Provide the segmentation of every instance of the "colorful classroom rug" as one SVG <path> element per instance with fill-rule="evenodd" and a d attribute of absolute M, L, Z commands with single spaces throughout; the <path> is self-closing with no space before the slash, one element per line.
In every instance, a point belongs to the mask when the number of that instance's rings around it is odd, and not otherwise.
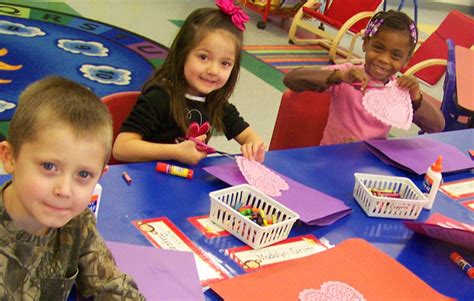
<path fill-rule="evenodd" d="M 5 134 L 10 120 L 14 113 L 18 98 L 22 90 L 31 83 L 48 75 L 57 75 L 66 77 L 87 86 L 100 97 L 117 92 L 133 90 L 139 90 L 154 68 L 162 62 L 166 55 L 168 50 L 162 45 L 137 34 L 100 22 L 69 14 L 52 11 L 42 8 L 14 4 L 0 3 L 0 132 Z"/>
<path fill-rule="evenodd" d="M 244 46 L 244 50 L 248 52 L 251 55 L 271 66 L 283 73 L 287 73 L 296 68 L 304 66 L 323 66 L 332 64 L 329 58 L 327 49 L 319 45 L 289 45 L 268 45 Z"/>

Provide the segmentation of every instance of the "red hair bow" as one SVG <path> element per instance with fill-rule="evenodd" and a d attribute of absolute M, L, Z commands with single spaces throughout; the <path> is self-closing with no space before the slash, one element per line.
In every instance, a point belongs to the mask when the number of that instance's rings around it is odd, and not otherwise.
<path fill-rule="evenodd" d="M 234 6 L 233 0 L 216 0 L 216 4 L 219 8 L 220 10 L 226 14 L 231 16 L 231 19 L 234 24 L 239 30 L 244 31 L 245 27 L 244 23 L 248 21 L 249 17 L 239 6 L 235 5 Z"/>

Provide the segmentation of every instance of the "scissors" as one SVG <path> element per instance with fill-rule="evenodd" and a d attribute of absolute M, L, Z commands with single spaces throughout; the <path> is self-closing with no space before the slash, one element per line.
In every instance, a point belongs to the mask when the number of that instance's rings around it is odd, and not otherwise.
<path fill-rule="evenodd" d="M 385 88 L 385 85 L 381 83 L 368 83 L 368 86 L 367 84 L 366 89 L 374 88 L 375 89 L 381 89 Z M 352 86 L 358 88 L 359 90 L 362 86 L 362 83 L 358 82 L 355 82 L 351 83 Z"/>
<path fill-rule="evenodd" d="M 178 141 L 185 141 L 187 140 L 192 141 L 196 144 L 196 148 L 198 151 L 205 152 L 208 154 L 212 154 L 216 153 L 225 156 L 234 160 L 235 159 L 233 155 L 226 152 L 220 151 L 211 146 L 210 146 L 198 139 L 194 137 L 188 137 L 184 138 L 180 137 L 179 136 Z"/>

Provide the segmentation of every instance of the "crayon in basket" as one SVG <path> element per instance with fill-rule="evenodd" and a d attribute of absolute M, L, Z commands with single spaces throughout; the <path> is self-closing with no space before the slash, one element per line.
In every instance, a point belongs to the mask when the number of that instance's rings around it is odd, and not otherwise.
<path fill-rule="evenodd" d="M 276 223 L 277 221 L 276 215 L 274 215 L 274 214 L 270 216 L 265 214 L 265 212 L 261 209 L 255 207 L 247 206 L 239 206 L 239 204 L 237 204 L 235 208 L 239 213 L 248 218 L 260 226 L 268 226 Z"/>

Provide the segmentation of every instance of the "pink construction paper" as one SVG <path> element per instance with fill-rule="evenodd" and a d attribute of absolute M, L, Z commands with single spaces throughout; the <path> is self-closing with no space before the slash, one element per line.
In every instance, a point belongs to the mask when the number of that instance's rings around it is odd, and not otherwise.
<path fill-rule="evenodd" d="M 365 110 L 373 116 L 387 125 L 406 130 L 410 129 L 413 117 L 413 108 L 409 92 L 406 90 L 398 88 L 395 81 L 388 83 L 383 89 L 370 89 L 364 94 L 362 103 Z"/>
<path fill-rule="evenodd" d="M 425 174 L 429 166 L 434 163 L 439 155 L 443 155 L 442 172 L 446 173 L 474 168 L 474 162 L 457 148 L 448 144 L 428 138 L 416 137 L 418 138 L 404 138 L 394 139 L 372 140 L 364 141 L 369 146 L 369 150 L 387 164 L 413 172 L 419 175 Z"/>
<path fill-rule="evenodd" d="M 180 251 L 160 249 L 153 247 L 135 245 L 111 241 L 107 241 L 106 245 L 112 253 L 120 270 L 132 276 L 138 285 L 139 288 L 147 300 L 188 300 L 205 301 L 204 296 L 202 291 L 193 253 Z"/>
<path fill-rule="evenodd" d="M 276 172 L 271 170 L 284 179 L 289 186 L 288 190 L 282 192 L 280 196 L 272 197 L 276 200 L 289 208 L 299 214 L 301 221 L 309 225 L 325 226 L 333 223 L 344 216 L 348 214 L 352 211 L 344 202 L 319 191 L 304 185 Z M 203 168 L 204 170 L 230 185 L 237 185 L 247 183 L 236 164 L 234 163 L 227 163 Z"/>

